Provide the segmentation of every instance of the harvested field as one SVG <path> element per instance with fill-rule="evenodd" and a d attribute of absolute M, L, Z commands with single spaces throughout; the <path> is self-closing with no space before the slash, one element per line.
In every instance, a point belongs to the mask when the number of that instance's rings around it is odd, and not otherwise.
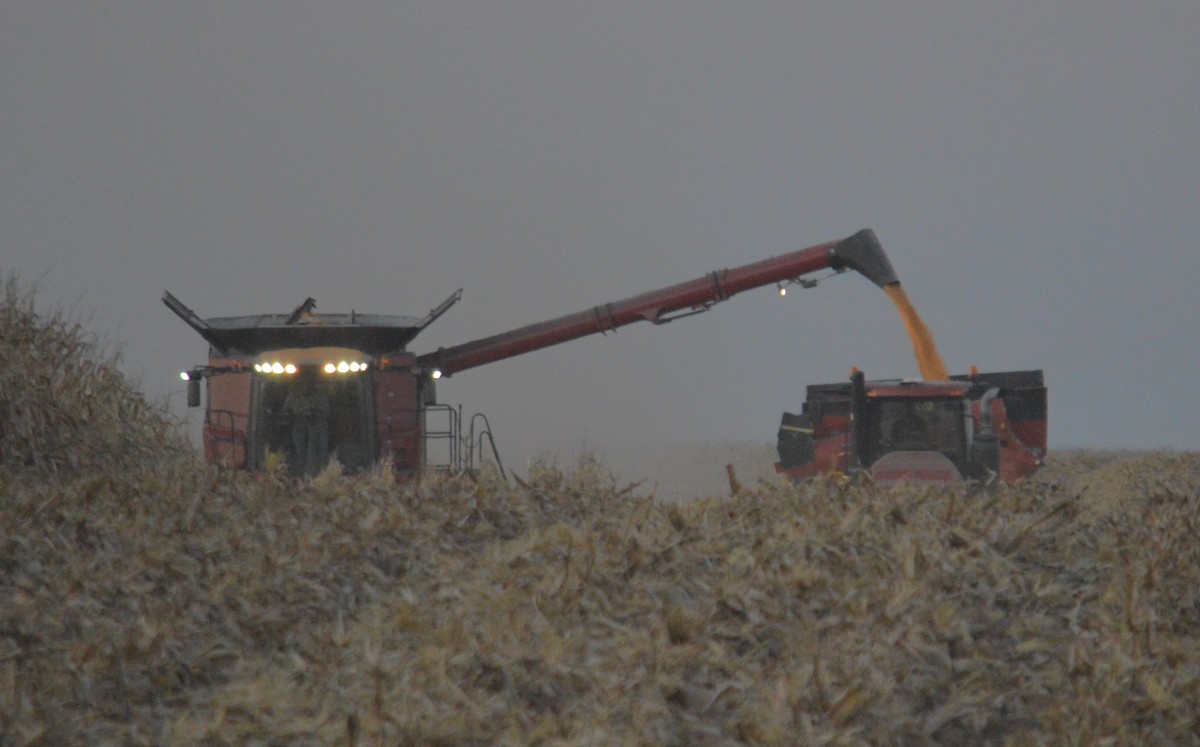
<path fill-rule="evenodd" d="M 1200 744 L 1200 454 L 1075 452 L 1058 455 L 1035 482 L 985 493 L 930 489 L 892 492 L 828 482 L 794 486 L 748 480 L 741 491 L 666 503 L 615 480 L 603 463 L 586 455 L 568 469 L 535 464 L 509 484 L 492 475 L 399 485 L 383 470 L 350 478 L 332 471 L 302 482 L 279 474 L 253 476 L 206 467 L 177 445 L 166 417 L 145 405 L 78 412 L 89 395 L 5 370 L 0 398 L 5 440 L 0 469 L 0 744 L 408 745 L 537 744 Z M 102 359 L 63 377 L 100 375 L 114 402 L 136 396 Z M 60 450 L 102 432 L 109 456 L 68 457 Z M 76 340 L 80 330 L 42 320 L 27 339 Z M 31 427 L 19 417 L 54 406 L 62 410 Z M 20 342 L 4 329 L 8 355 L 21 355 Z"/>
<path fill-rule="evenodd" d="M 612 471 L 617 481 L 639 481 L 638 492 L 645 494 L 653 492 L 658 500 L 666 502 L 689 502 L 699 497 L 728 494 L 730 485 L 727 467 L 731 465 L 739 482 L 752 486 L 761 481 L 774 482 L 778 476 L 773 466 L 779 457 L 773 443 L 702 441 L 680 441 L 671 443 L 636 442 L 621 444 L 606 443 L 586 445 L 579 449 L 580 453 L 592 454 Z M 542 461 L 553 462 L 549 456 Z"/>

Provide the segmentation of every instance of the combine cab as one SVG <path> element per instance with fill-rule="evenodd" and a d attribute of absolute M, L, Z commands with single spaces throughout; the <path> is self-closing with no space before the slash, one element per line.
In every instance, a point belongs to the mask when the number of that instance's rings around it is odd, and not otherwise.
<path fill-rule="evenodd" d="M 474 458 L 462 446 L 491 443 L 485 420 L 478 437 L 461 437 L 461 412 L 436 404 L 434 380 L 404 347 L 460 297 L 457 292 L 423 318 L 378 315 L 314 313 L 315 303 L 311 297 L 291 313 L 202 319 L 167 292 L 163 302 L 210 343 L 209 363 L 181 374 L 188 385 L 188 406 L 200 406 L 201 384 L 207 380 L 208 400 L 203 427 L 203 444 L 206 461 L 261 472 L 276 459 L 296 475 L 314 475 L 336 459 L 346 471 L 357 472 L 384 458 L 406 473 L 428 466 L 456 470 Z"/>
<path fill-rule="evenodd" d="M 916 485 L 957 483 L 964 480 L 1013 481 L 1030 475 L 1040 467 L 1046 451 L 1047 417 L 1046 391 L 1042 370 L 967 374 L 944 382 L 866 381 L 862 373 L 855 370 L 849 382 L 809 386 L 801 414 L 784 413 L 778 436 L 778 472 L 796 480 L 834 473 L 868 473 L 877 484 L 888 486 L 904 482 Z"/>

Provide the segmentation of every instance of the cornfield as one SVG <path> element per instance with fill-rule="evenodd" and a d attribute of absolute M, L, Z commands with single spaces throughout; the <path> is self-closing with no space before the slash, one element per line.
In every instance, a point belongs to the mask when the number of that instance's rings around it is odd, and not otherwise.
<path fill-rule="evenodd" d="M 331 469 L 311 480 L 233 472 L 200 464 L 166 415 L 146 403 L 78 324 L 34 310 L 33 298 L 9 281 L 0 313 L 0 744 L 391 745 L 559 744 L 1070 745 L 1200 744 L 1200 454 L 1077 452 L 1058 455 L 1034 481 L 989 492 L 945 489 L 882 491 L 868 484 L 759 482 L 677 504 L 654 499 L 586 454 L 567 469 L 542 462 L 511 483 L 491 473 L 402 485 L 383 469 L 350 477 Z"/>

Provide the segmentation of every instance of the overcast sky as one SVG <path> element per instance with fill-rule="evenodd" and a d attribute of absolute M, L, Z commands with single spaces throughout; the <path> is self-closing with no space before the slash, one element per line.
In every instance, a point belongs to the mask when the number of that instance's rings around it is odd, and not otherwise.
<path fill-rule="evenodd" d="M 167 288 L 204 317 L 289 311 L 311 294 L 320 311 L 422 315 L 459 287 L 463 300 L 410 346 L 419 354 L 874 227 L 951 370 L 1043 368 L 1050 386 L 1050 447 L 1200 448 L 1200 341 L 1200 3 L 1194 2 L 621 2 L 10 2 L 0 3 L 0 269 L 39 282 L 42 304 L 77 310 L 99 337 L 122 345 L 125 369 L 151 397 L 184 412 L 179 370 L 204 362 L 208 347 L 158 300 Z M 798 409 L 806 384 L 842 380 L 853 365 L 878 378 L 917 374 L 903 326 L 885 293 L 849 273 L 782 299 L 770 288 L 744 293 L 700 316 L 659 327 L 641 324 L 462 373 L 439 384 L 440 399 L 487 413 L 509 459 L 620 442 L 773 440 L 781 410 Z"/>

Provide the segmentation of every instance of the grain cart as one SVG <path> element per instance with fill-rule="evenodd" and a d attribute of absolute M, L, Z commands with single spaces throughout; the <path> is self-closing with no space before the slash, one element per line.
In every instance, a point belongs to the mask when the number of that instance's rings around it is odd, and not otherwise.
<path fill-rule="evenodd" d="M 202 319 L 167 291 L 162 301 L 210 344 L 209 362 L 181 374 L 188 383 L 188 406 L 200 406 L 201 382 L 207 382 L 207 404 L 202 429 L 206 460 L 260 472 L 281 459 L 296 474 L 314 474 L 335 457 L 347 471 L 356 471 L 385 459 L 403 476 L 431 468 L 454 470 L 470 467 L 487 446 L 496 455 L 486 418 L 476 416 L 464 425 L 461 411 L 436 402 L 435 381 L 444 376 L 640 321 L 661 324 L 704 311 L 742 291 L 771 284 L 814 283 L 808 275 L 821 270 L 855 270 L 881 287 L 898 281 L 874 233 L 867 229 L 845 238 L 731 269 L 719 270 L 690 281 L 418 356 L 406 348 L 413 339 L 461 298 L 461 289 L 422 318 L 359 314 L 317 314 L 311 297 L 290 313 Z"/>

